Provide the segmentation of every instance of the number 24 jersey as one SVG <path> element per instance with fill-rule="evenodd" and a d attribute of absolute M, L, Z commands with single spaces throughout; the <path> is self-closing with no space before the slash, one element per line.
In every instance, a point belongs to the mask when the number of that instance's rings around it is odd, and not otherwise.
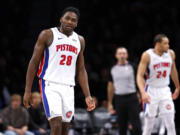
<path fill-rule="evenodd" d="M 167 52 L 163 53 L 163 55 L 161 56 L 157 55 L 154 51 L 154 49 L 148 49 L 146 52 L 149 54 L 150 58 L 150 62 L 148 66 L 148 77 L 146 81 L 147 85 L 148 85 L 152 87 L 165 87 L 169 85 L 170 81 L 170 76 L 172 63 L 172 59 L 169 49 Z"/>

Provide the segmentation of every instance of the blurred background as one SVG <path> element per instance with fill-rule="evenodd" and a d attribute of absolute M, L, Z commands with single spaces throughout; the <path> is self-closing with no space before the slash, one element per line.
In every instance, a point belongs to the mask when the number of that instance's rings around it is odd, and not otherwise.
<path fill-rule="evenodd" d="M 74 6 L 79 8 L 81 14 L 78 27 L 75 31 L 84 36 L 86 41 L 85 60 L 87 70 L 89 78 L 89 83 L 92 95 L 97 98 L 99 106 L 106 106 L 107 102 L 107 85 L 109 70 L 115 62 L 114 55 L 115 49 L 119 46 L 123 46 L 127 48 L 129 52 L 129 60 L 137 65 L 141 56 L 142 52 L 149 48 L 153 47 L 152 41 L 154 36 L 159 33 L 164 33 L 170 38 L 170 46 L 176 53 L 176 62 L 178 71 L 180 72 L 180 5 L 173 1 L 165 0 L 161 1 L 139 0 L 130 0 L 114 2 L 112 1 L 90 0 L 30 0 L 26 1 L 22 0 L 9 0 L 1 2 L 0 6 L 0 17 L 1 19 L 0 23 L 1 27 L 0 34 L 0 108 L 2 109 L 7 106 L 10 102 L 8 99 L 8 93 L 11 95 L 18 92 L 22 96 L 23 96 L 25 84 L 25 77 L 28 63 L 32 55 L 33 48 L 39 34 L 42 30 L 57 26 L 59 25 L 59 18 L 63 9 L 68 6 Z M 85 108 L 84 97 L 78 84 L 75 88 L 76 107 Z M 176 111 L 176 120 L 177 133 L 180 128 L 180 110 L 178 106 L 180 105 L 180 99 L 175 101 Z M 37 77 L 34 82 L 32 91 L 37 91 L 39 90 Z M 175 86 L 171 84 L 172 92 Z"/>

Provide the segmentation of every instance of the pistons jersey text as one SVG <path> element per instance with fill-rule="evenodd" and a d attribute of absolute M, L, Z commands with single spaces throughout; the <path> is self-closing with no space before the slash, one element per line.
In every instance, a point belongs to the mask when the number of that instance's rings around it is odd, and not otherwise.
<path fill-rule="evenodd" d="M 56 28 L 51 28 L 53 35 L 53 40 L 51 45 L 45 49 L 44 54 L 42 58 L 41 62 L 39 66 L 39 69 L 37 74 L 40 79 L 42 79 L 46 80 L 50 82 L 60 83 L 62 84 L 75 86 L 75 78 L 76 64 L 77 58 L 81 48 L 79 37 L 77 33 L 73 32 L 69 37 L 62 33 L 55 27 Z"/>
<path fill-rule="evenodd" d="M 150 49 L 146 51 L 149 54 L 150 58 L 150 62 L 148 66 L 148 77 L 146 81 L 146 84 L 152 87 L 165 87 L 169 85 L 170 81 L 170 76 L 172 63 L 172 59 L 169 49 L 167 52 L 163 53 L 163 55 L 161 56 L 157 55 L 154 51 L 153 49 Z"/>

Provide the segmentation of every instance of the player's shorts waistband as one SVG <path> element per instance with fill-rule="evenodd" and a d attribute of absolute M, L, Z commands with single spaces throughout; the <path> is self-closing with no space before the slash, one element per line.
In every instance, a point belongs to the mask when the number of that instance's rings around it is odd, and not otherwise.
<path fill-rule="evenodd" d="M 63 86 L 61 85 L 66 86 L 74 87 L 74 85 L 62 83 L 56 82 L 51 81 L 42 79 L 43 80 L 48 84 L 50 84 L 60 85 Z"/>
<path fill-rule="evenodd" d="M 148 88 L 160 89 L 170 87 L 168 85 L 166 86 L 155 86 L 147 84 L 146 86 L 148 86 Z"/>

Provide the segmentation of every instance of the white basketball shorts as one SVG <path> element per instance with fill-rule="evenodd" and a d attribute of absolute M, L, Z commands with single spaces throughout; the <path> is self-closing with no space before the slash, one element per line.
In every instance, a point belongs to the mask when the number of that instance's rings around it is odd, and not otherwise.
<path fill-rule="evenodd" d="M 172 98 L 172 94 L 169 87 L 167 86 L 168 87 L 157 88 L 153 88 L 147 85 L 146 87 L 146 91 L 150 97 L 150 104 L 144 104 L 143 106 L 145 114 L 146 115 L 150 117 L 154 117 L 158 115 L 169 113 L 174 113 L 175 111 L 174 104 Z"/>
<path fill-rule="evenodd" d="M 48 119 L 49 120 L 56 117 L 61 116 L 63 122 L 70 122 L 74 114 L 74 87 L 69 85 L 65 85 L 57 83 L 53 83 L 42 79 L 39 80 L 40 89 L 42 100 L 44 107 L 46 115 Z"/>

